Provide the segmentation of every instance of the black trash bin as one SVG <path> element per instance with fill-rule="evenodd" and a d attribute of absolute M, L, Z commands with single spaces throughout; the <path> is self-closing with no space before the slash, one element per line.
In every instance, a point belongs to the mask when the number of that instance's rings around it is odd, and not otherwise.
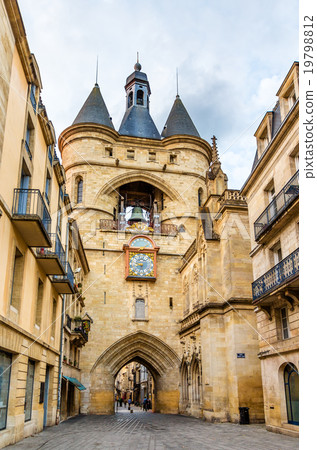
<path fill-rule="evenodd" d="M 249 413 L 249 407 L 239 407 L 240 417 L 239 425 L 240 424 L 250 424 Z"/>

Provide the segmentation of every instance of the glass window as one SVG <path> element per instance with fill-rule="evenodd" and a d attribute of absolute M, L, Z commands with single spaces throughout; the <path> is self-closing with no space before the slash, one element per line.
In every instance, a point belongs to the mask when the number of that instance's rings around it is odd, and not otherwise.
<path fill-rule="evenodd" d="M 11 296 L 10 303 L 14 308 L 19 309 L 21 300 L 21 295 L 23 279 L 24 263 L 24 259 L 22 253 L 16 247 L 15 253 L 13 271 L 12 275 Z"/>
<path fill-rule="evenodd" d="M 77 203 L 81 203 L 83 198 L 83 179 L 80 178 L 77 182 Z"/>
<path fill-rule="evenodd" d="M 9 395 L 10 381 L 11 368 L 12 358 L 11 354 L 5 353 L 7 352 L 0 351 L 0 430 L 6 428 L 7 416 Z"/>
<path fill-rule="evenodd" d="M 39 278 L 38 283 L 38 288 L 37 297 L 36 308 L 35 323 L 39 328 L 41 325 L 42 311 L 43 297 L 44 285 L 43 283 Z"/>
<path fill-rule="evenodd" d="M 53 299 L 52 313 L 51 328 L 51 337 L 55 338 L 56 322 L 56 315 L 57 303 L 55 299 Z"/>
<path fill-rule="evenodd" d="M 299 376 L 296 367 L 289 363 L 288 363 L 284 371 L 284 381 L 285 387 L 286 405 L 287 411 L 288 423 L 296 425 L 299 425 Z"/>
<path fill-rule="evenodd" d="M 47 174 L 45 190 L 45 197 L 49 205 L 50 201 L 51 184 L 51 178 L 48 172 Z"/>
<path fill-rule="evenodd" d="M 144 299 L 136 299 L 135 306 L 135 318 L 140 319 L 145 319 L 145 303 Z"/>
<path fill-rule="evenodd" d="M 282 333 L 283 339 L 287 339 L 290 337 L 289 334 L 289 327 L 287 313 L 287 308 L 285 307 L 281 309 L 281 317 Z"/>
<path fill-rule="evenodd" d="M 25 403 L 24 409 L 25 417 L 25 421 L 27 421 L 31 420 L 32 412 L 33 389 L 34 383 L 35 363 L 36 362 L 29 360 L 28 364 L 28 368 L 26 384 Z"/>

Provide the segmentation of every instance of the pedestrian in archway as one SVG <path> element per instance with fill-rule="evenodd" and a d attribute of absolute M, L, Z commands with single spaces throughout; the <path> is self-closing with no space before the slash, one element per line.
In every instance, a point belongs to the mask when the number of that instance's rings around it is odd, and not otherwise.
<path fill-rule="evenodd" d="M 143 410 L 146 411 L 147 411 L 147 399 L 148 398 L 144 397 L 143 404 Z"/>

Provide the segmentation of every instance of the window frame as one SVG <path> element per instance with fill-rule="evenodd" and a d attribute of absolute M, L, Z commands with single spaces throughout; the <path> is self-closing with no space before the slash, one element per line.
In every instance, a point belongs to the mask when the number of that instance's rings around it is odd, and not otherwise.
<path fill-rule="evenodd" d="M 2 410 L 6 409 L 5 410 L 5 415 L 4 426 L 1 426 L 1 422 L 0 425 L 0 430 L 3 430 L 7 428 L 7 420 L 9 403 L 10 393 L 11 372 L 12 360 L 12 354 L 7 352 L 3 350 L 0 350 L 0 355 L 2 354 L 10 358 L 10 362 L 7 368 L 6 366 L 0 375 L 2 379 L 3 380 L 2 376 L 5 371 L 9 373 L 7 374 L 8 382 L 9 383 L 4 383 L 5 387 L 7 387 L 7 391 L 6 393 L 4 389 L 0 391 L 3 394 L 7 394 L 3 396 L 3 401 L 1 397 L 0 398 L 0 399 L 3 404 L 4 397 L 6 397 L 6 405 L 4 408 L 2 405 Z"/>

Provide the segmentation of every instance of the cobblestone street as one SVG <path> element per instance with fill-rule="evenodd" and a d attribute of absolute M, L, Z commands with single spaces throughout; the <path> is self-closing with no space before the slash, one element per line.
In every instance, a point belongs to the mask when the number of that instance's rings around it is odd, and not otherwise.
<path fill-rule="evenodd" d="M 77 449 L 115 449 L 144 450 L 182 449 L 193 450 L 203 449 L 226 450 L 240 450 L 244 449 L 259 450 L 292 450 L 298 449 L 298 439 L 265 431 L 265 425 L 214 424 L 201 421 L 201 420 L 183 416 L 155 414 L 141 411 L 140 408 L 133 407 L 133 413 L 122 407 L 116 415 L 110 416 L 80 416 L 62 423 L 58 426 L 48 428 L 44 431 L 8 448 L 13 449 L 30 449 L 35 450 L 39 449 L 50 450 L 65 449 L 70 450 Z"/>

